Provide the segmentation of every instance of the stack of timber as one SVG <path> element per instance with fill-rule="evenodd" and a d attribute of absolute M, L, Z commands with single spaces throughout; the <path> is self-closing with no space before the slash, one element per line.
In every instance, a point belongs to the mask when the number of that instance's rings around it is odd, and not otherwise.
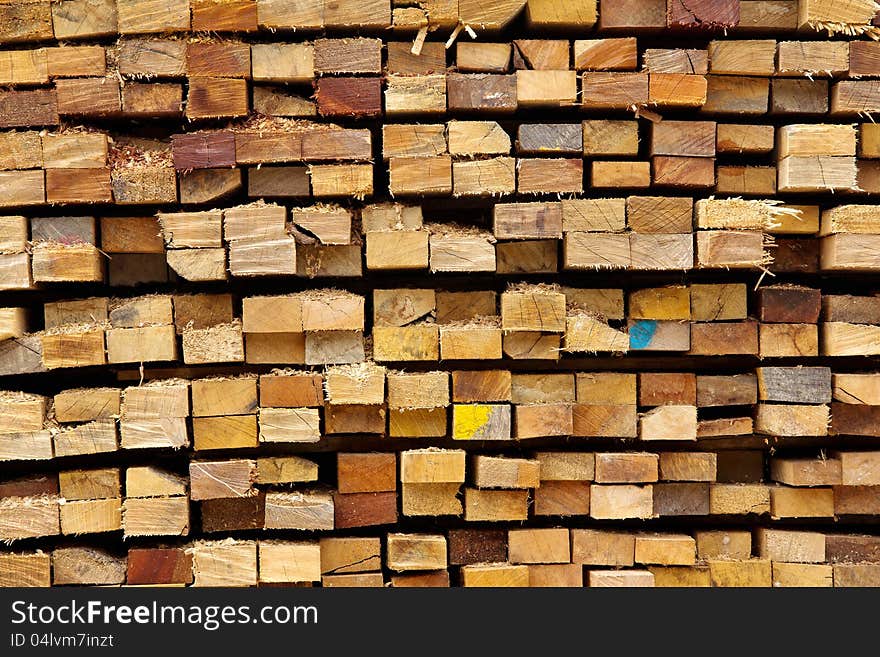
<path fill-rule="evenodd" d="M 33 0 L 0 3 L 0 586 L 318 586 L 335 587 L 880 586 L 880 372 L 880 288 L 870 275 L 880 271 L 880 7 L 872 0 L 496 0 L 444 2 L 383 0 Z"/>

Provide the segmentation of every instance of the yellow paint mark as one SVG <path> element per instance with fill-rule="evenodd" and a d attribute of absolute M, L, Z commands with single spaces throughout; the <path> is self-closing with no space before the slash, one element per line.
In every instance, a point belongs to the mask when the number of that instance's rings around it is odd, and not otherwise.
<path fill-rule="evenodd" d="M 453 440 L 465 440 L 472 439 L 489 420 L 494 406 L 477 404 L 475 405 L 455 405 L 453 408 Z"/>

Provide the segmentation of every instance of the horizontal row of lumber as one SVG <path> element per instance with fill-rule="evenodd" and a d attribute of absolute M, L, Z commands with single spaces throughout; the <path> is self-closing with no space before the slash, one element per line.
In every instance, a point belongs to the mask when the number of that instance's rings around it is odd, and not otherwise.
<path fill-rule="evenodd" d="M 330 436 L 367 435 L 461 441 L 502 441 L 574 437 L 634 440 L 655 444 L 701 442 L 734 436 L 747 438 L 755 434 L 779 437 L 880 436 L 880 382 L 877 373 L 833 373 L 826 367 L 761 367 L 752 372 L 726 375 L 677 372 L 633 373 L 602 372 L 525 374 L 501 370 L 456 370 L 449 372 L 405 373 L 366 364 L 329 368 L 324 373 L 287 371 L 227 378 L 155 380 L 141 386 L 68 389 L 49 397 L 26 392 L 4 392 L 0 404 L 0 461 L 40 460 L 132 450 L 192 448 L 196 451 L 253 449 L 319 443 Z"/>
<path fill-rule="evenodd" d="M 200 36 L 188 40 L 168 37 L 124 38 L 112 46 L 70 46 L 4 50 L 0 81 L 9 86 L 41 86 L 56 80 L 105 78 L 109 73 L 124 80 L 183 79 L 237 79 L 274 83 L 311 83 L 322 76 L 420 76 L 479 73 L 513 75 L 523 88 L 519 96 L 526 102 L 577 102 L 560 88 L 554 97 L 542 82 L 554 78 L 565 86 L 575 86 L 575 76 L 561 73 L 590 72 L 639 73 L 641 78 L 629 76 L 597 77 L 585 76 L 585 81 L 604 80 L 644 94 L 644 102 L 663 104 L 699 106 L 699 94 L 706 95 L 706 76 L 868 78 L 876 77 L 877 43 L 869 41 L 778 41 L 774 39 L 733 39 L 709 40 L 705 49 L 640 48 L 637 37 L 616 37 L 572 40 L 554 39 L 519 39 L 512 42 L 460 41 L 454 50 L 439 41 L 424 42 L 416 54 L 411 41 L 382 41 L 377 38 L 325 38 L 309 41 L 257 43 Z M 669 92 L 670 83 L 678 82 L 697 94 L 694 100 L 675 99 Z M 647 90 L 650 85 L 659 93 L 667 92 L 658 99 Z M 584 100 L 585 105 L 602 101 Z"/>
<path fill-rule="evenodd" d="M 383 163 L 371 163 L 375 139 L 368 129 L 289 119 L 248 122 L 236 129 L 175 134 L 169 140 L 115 140 L 108 134 L 90 131 L 39 132 L 34 130 L 0 132 L 0 208 L 26 208 L 57 205 L 112 204 L 125 206 L 210 203 L 237 192 L 252 198 L 293 199 L 363 199 L 384 193 L 373 184 L 377 174 L 388 175 L 388 192 L 395 197 L 444 197 L 484 198 L 514 196 L 573 195 L 572 204 L 586 191 L 655 189 L 714 192 L 723 195 L 770 196 L 775 194 L 834 191 L 858 194 L 875 192 L 879 134 L 875 125 L 835 124 L 789 124 L 774 131 L 772 126 L 669 120 L 641 126 L 636 120 L 600 119 L 571 124 L 521 123 L 510 134 L 496 121 L 451 121 L 446 124 L 386 124 L 382 136 Z M 759 165 L 725 164 L 715 158 L 726 154 L 765 157 Z M 619 159 L 637 158 L 646 147 L 649 159 Z"/>
<path fill-rule="evenodd" d="M 831 24 L 839 32 L 853 34 L 869 29 L 876 10 L 871 0 L 854 0 L 841 4 L 823 0 L 783 0 L 770 3 L 752 0 L 720 0 L 689 4 L 671 0 L 574 0 L 562 6 L 551 0 L 506 0 L 398 3 L 391 0 L 311 0 L 293 5 L 277 0 L 100 0 L 59 4 L 46 0 L 33 0 L 24 4 L 10 3 L 2 8 L 1 44 L 105 38 L 113 36 L 164 33 L 258 33 L 276 36 L 288 32 L 365 32 L 414 34 L 441 31 L 443 40 L 452 33 L 449 43 L 464 29 L 472 39 L 481 33 L 496 33 L 522 17 L 530 30 L 553 29 L 612 31 L 651 32 L 670 30 L 703 32 L 729 31 L 815 32 Z"/>
<path fill-rule="evenodd" d="M 493 523 L 586 518 L 599 521 L 660 519 L 666 517 L 758 517 L 776 527 L 794 519 L 835 521 L 841 517 L 876 516 L 880 483 L 880 451 L 840 451 L 809 457 L 774 456 L 769 459 L 770 481 L 760 481 L 765 463 L 760 452 L 603 452 L 547 451 L 513 457 L 454 449 L 422 448 L 392 452 L 337 452 L 334 466 L 321 465 L 305 456 L 281 456 L 216 460 L 191 459 L 184 474 L 152 465 L 72 470 L 0 481 L 0 540 L 9 543 L 54 537 L 121 532 L 124 537 L 170 537 L 254 530 L 289 530 L 319 532 L 396 524 L 411 518 L 457 518 L 467 523 Z M 876 557 L 879 539 L 875 538 L 870 549 Z M 714 481 L 736 477 L 750 481 Z"/>
<path fill-rule="evenodd" d="M 498 196 L 527 198 L 544 195 L 580 195 L 593 189 L 609 195 L 616 190 L 678 190 L 683 193 L 696 189 L 723 195 L 765 197 L 780 193 L 837 191 L 858 197 L 878 192 L 878 161 L 845 156 L 788 158 L 777 166 L 716 165 L 713 158 L 656 156 L 650 160 L 590 160 L 563 158 L 516 158 L 503 156 L 477 160 L 454 161 L 448 156 L 391 158 L 387 172 L 390 180 L 389 192 L 396 197 L 458 197 L 476 199 Z M 117 168 L 93 167 L 0 171 L 0 207 L 8 209 L 90 205 L 112 205 L 125 206 L 217 203 L 235 193 L 250 199 L 326 199 L 337 202 L 345 198 L 364 199 L 384 190 L 374 188 L 375 166 L 366 163 L 259 166 L 176 172 L 172 167 L 151 165 Z M 483 187 L 481 180 L 493 180 Z"/>
<path fill-rule="evenodd" d="M 869 73 L 845 80 L 815 79 L 809 70 L 769 77 L 726 75 L 722 70 L 705 75 L 689 73 L 525 69 L 510 73 L 434 73 L 422 75 L 352 76 L 317 77 L 313 68 L 296 62 L 307 54 L 310 65 L 314 54 L 303 44 L 268 44 L 265 65 L 257 69 L 257 59 L 241 77 L 189 75 L 184 82 L 120 82 L 121 72 L 109 71 L 93 77 L 58 77 L 46 86 L 31 86 L 43 75 L 32 68 L 35 57 L 31 50 L 12 54 L 24 62 L 0 60 L 10 72 L 0 71 L 4 84 L 15 84 L 12 70 L 26 86 L 16 86 L 0 93 L 1 128 L 58 126 L 63 120 L 106 118 L 182 118 L 201 123 L 219 119 L 241 119 L 253 111 L 284 117 L 315 118 L 433 117 L 470 113 L 500 117 L 521 110 L 545 109 L 580 110 L 593 114 L 611 111 L 623 114 L 638 111 L 658 119 L 657 111 L 691 110 L 707 116 L 752 117 L 767 115 L 827 116 L 853 120 L 880 109 L 880 88 L 874 68 L 878 50 L 867 53 Z M 306 86 L 308 91 L 299 94 L 276 89 L 271 83 Z M 774 41 L 770 42 L 769 76 L 773 74 Z M 735 57 L 744 44 L 727 41 Z M 137 78 L 155 76 L 148 71 L 129 74 Z M 291 59 L 294 63 L 278 66 L 278 58 Z M 217 53 L 218 57 L 234 58 L 236 53 Z M 143 42 L 141 47 L 149 51 L 152 42 Z M 177 72 L 177 64 L 161 64 Z M 264 49 L 254 45 L 255 53 Z"/>
<path fill-rule="evenodd" d="M 324 76 L 349 76 L 360 83 L 372 76 L 389 75 L 388 87 L 407 84 L 394 76 L 438 76 L 479 73 L 515 76 L 519 101 L 527 103 L 575 103 L 577 99 L 564 88 L 577 85 L 573 72 L 588 72 L 584 79 L 586 86 L 602 81 L 640 93 L 645 103 L 678 106 L 700 106 L 706 102 L 707 76 L 838 78 L 859 80 L 879 76 L 874 67 L 880 48 L 876 42 L 755 39 L 709 40 L 705 49 L 641 48 L 637 37 L 615 37 L 592 39 L 519 39 L 511 42 L 461 41 L 452 50 L 439 41 L 422 42 L 419 53 L 413 52 L 413 42 L 364 38 L 325 38 L 309 41 L 257 43 L 200 36 L 188 40 L 162 36 L 141 38 L 125 37 L 110 47 L 71 45 L 3 50 L 0 82 L 11 87 L 49 86 L 52 81 L 73 79 L 94 81 L 109 75 L 124 80 L 240 79 L 257 82 L 309 84 Z M 590 72 L 638 73 L 640 77 L 627 76 L 593 77 Z M 552 79 L 561 84 L 553 96 L 545 81 Z M 682 99 L 671 93 L 674 84 L 681 84 Z M 583 100 L 585 106 L 603 102 L 597 98 Z M 63 95 L 69 90 L 66 82 L 56 86 Z M 327 90 L 340 91 L 331 84 Z"/>
<path fill-rule="evenodd" d="M 136 71 L 128 74 L 135 79 L 158 77 L 160 81 L 120 82 L 121 71 L 108 71 L 92 77 L 56 77 L 46 86 L 33 86 L 43 75 L 33 70 L 33 52 L 15 53 L 23 62 L 0 60 L 0 78 L 7 84 L 16 84 L 13 69 L 20 83 L 0 93 L 1 128 L 54 127 L 66 120 L 112 118 L 182 118 L 202 124 L 219 119 L 241 119 L 252 111 L 272 116 L 306 118 L 437 117 L 470 113 L 491 116 L 508 116 L 519 110 L 556 108 L 569 112 L 580 110 L 594 115 L 609 111 L 630 115 L 636 110 L 657 119 L 656 111 L 691 110 L 705 116 L 748 117 L 801 115 L 855 120 L 880 108 L 880 89 L 874 68 L 878 51 L 869 52 L 866 71 L 846 80 L 826 79 L 821 71 L 784 72 L 775 77 L 656 72 L 548 70 L 530 69 L 507 73 L 442 72 L 422 75 L 352 76 L 316 77 L 315 70 L 298 64 L 278 66 L 275 58 L 303 58 L 303 44 L 270 44 L 265 70 L 250 66 L 237 78 L 191 74 L 182 82 L 164 80 L 184 77 L 178 63 L 160 64 L 169 67 L 171 75 Z M 272 83 L 306 87 L 306 91 L 278 89 Z M 236 53 L 217 53 L 218 57 L 234 58 Z M 143 42 L 139 47 L 150 50 L 152 42 Z M 297 51 L 285 54 L 284 47 Z"/>
<path fill-rule="evenodd" d="M 246 296 L 234 299 L 232 294 L 151 295 L 126 298 L 97 297 L 49 302 L 43 306 L 43 330 L 28 332 L 29 321 L 40 321 L 24 307 L 1 308 L 0 375 L 37 373 L 55 369 L 151 363 L 198 365 L 246 363 L 256 365 L 335 365 L 380 363 L 566 359 L 578 354 L 668 352 L 694 356 L 741 355 L 761 358 L 880 355 L 880 303 L 877 296 L 823 295 L 820 289 L 786 285 L 767 286 L 750 295 L 745 284 L 691 284 L 631 290 L 518 284 L 499 294 L 493 290 L 448 292 L 426 289 L 375 289 L 372 295 L 372 319 L 368 322 L 365 296 L 332 288 L 275 296 Z"/>
<path fill-rule="evenodd" d="M 217 246 L 186 246 L 172 249 L 163 243 L 155 217 L 101 217 L 102 236 L 90 242 L 37 241 L 29 245 L 21 236 L 11 239 L 8 252 L 0 254 L 0 290 L 44 290 L 58 283 L 105 284 L 118 289 L 174 283 L 183 284 L 252 279 L 313 278 L 358 280 L 378 271 L 430 274 L 429 283 L 434 274 L 482 273 L 510 277 L 571 272 L 587 273 L 603 271 L 664 272 L 679 280 L 682 273 L 736 271 L 746 273 L 766 270 L 773 274 L 814 274 L 822 272 L 870 272 L 879 269 L 874 254 L 880 244 L 879 233 L 842 233 L 822 237 L 793 235 L 775 236 L 759 230 L 707 230 L 694 233 L 593 232 L 570 231 L 557 238 L 497 240 L 490 231 L 457 225 L 429 224 L 410 230 L 377 230 L 362 235 L 347 232 L 350 215 L 344 212 L 312 213 L 306 210 L 296 218 L 311 230 L 318 230 L 327 244 L 294 227 L 276 237 L 216 241 Z M 90 234 L 91 217 L 71 217 L 47 221 L 57 228 L 51 239 Z M 199 222 L 186 226 L 202 233 L 194 238 L 215 244 L 208 232 L 219 230 L 210 213 L 180 213 L 179 217 L 168 216 L 169 223 L 199 217 Z M 677 220 L 671 207 L 668 214 L 650 215 L 660 222 Z M 20 217 L 0 217 L 20 226 Z"/>
<path fill-rule="evenodd" d="M 195 212 L 161 212 L 154 216 L 129 217 L 103 216 L 28 217 L 21 215 L 0 216 L 0 290 L 28 290 L 55 283 L 85 282 L 124 287 L 141 283 L 222 281 L 231 278 L 291 276 L 357 278 L 370 271 L 403 270 L 437 273 L 480 272 L 510 275 L 555 273 L 561 270 L 595 270 L 622 269 L 638 271 L 765 270 L 772 272 L 875 271 L 879 266 L 873 253 L 880 247 L 880 213 L 874 205 L 842 205 L 820 211 L 817 206 L 786 206 L 767 201 L 735 199 L 692 199 L 685 197 L 630 196 L 626 198 L 580 199 L 534 203 L 499 203 L 492 208 L 492 230 L 462 224 L 425 223 L 421 206 L 375 203 L 357 211 L 331 204 L 289 208 L 262 202 L 224 209 Z"/>
<path fill-rule="evenodd" d="M 106 77 L 109 72 L 126 80 L 143 81 L 208 77 L 252 80 L 257 82 L 306 84 L 325 76 L 428 75 L 454 73 L 519 74 L 515 71 L 594 71 L 641 72 L 650 75 L 670 76 L 695 76 L 685 82 L 705 89 L 705 76 L 872 78 L 878 75 L 873 66 L 879 46 L 873 41 L 833 41 L 754 39 L 708 40 L 705 49 L 641 48 L 637 37 L 612 37 L 592 39 L 517 39 L 509 42 L 463 40 L 448 48 L 440 41 L 425 41 L 415 54 L 412 41 L 371 38 L 319 38 L 312 41 L 293 40 L 273 43 L 257 43 L 200 35 L 189 40 L 170 36 L 124 37 L 112 46 L 72 45 L 4 50 L 0 81 L 9 86 L 44 86 L 57 79 Z M 282 65 L 276 60 L 281 57 L 291 60 Z M 520 82 L 528 82 L 531 75 L 526 74 Z"/>
<path fill-rule="evenodd" d="M 517 71 L 637 72 L 662 76 L 653 80 L 657 92 L 676 76 L 691 75 L 682 84 L 705 93 L 705 76 L 792 77 L 854 79 L 878 77 L 874 67 L 880 48 L 874 41 L 838 41 L 751 39 L 703 39 L 707 47 L 690 49 L 640 47 L 638 37 L 628 36 L 570 40 L 554 38 L 499 41 L 465 39 L 448 49 L 442 41 L 425 41 L 415 53 L 412 41 L 366 37 L 345 38 L 289 39 L 276 33 L 277 42 L 259 43 L 200 35 L 189 39 L 173 36 L 124 37 L 111 46 L 85 45 L 4 49 L 0 79 L 5 86 L 48 86 L 52 80 L 105 77 L 109 73 L 126 80 L 143 81 L 194 78 L 226 78 L 268 83 L 310 83 L 324 76 L 417 76 L 480 73 L 516 75 L 527 92 L 544 74 L 521 74 Z M 574 76 L 560 76 L 558 82 L 573 83 Z M 666 95 L 664 102 L 684 103 Z"/>
<path fill-rule="evenodd" d="M 517 148 L 534 149 L 534 154 L 577 156 L 573 157 L 510 157 L 511 137 L 494 121 L 456 121 L 447 125 L 395 124 L 386 126 L 384 148 L 390 192 L 395 197 L 443 197 L 487 198 L 501 196 L 572 195 L 569 206 L 586 206 L 598 199 L 577 198 L 586 191 L 658 189 L 685 191 L 700 190 L 727 195 L 771 196 L 779 192 L 835 192 L 870 193 L 876 191 L 877 130 L 862 125 L 863 140 L 857 149 L 856 131 L 852 125 L 794 124 L 779 129 L 776 166 L 716 164 L 716 136 L 726 126 L 736 130 L 734 152 L 769 135 L 768 154 L 773 148 L 772 132 L 762 136 L 764 126 L 740 126 L 710 122 L 667 121 L 652 125 L 649 160 L 582 159 L 581 149 L 601 151 L 587 157 L 637 156 L 639 140 L 636 121 L 601 120 L 584 122 L 583 147 L 579 124 L 520 124 Z M 175 145 L 160 141 L 108 146 L 108 135 L 97 133 L 50 133 L 41 139 L 37 131 L 0 132 L 0 142 L 10 150 L 0 157 L 0 183 L 0 208 L 27 208 L 51 205 L 112 204 L 127 206 L 208 203 L 240 191 L 252 198 L 309 199 L 367 198 L 374 195 L 374 165 L 364 161 L 372 156 L 369 130 L 313 124 L 294 133 L 191 133 L 175 136 Z M 788 232 L 807 233 L 792 216 Z M 543 141 L 556 145 L 547 153 Z"/>
<path fill-rule="evenodd" d="M 132 547 L 119 555 L 99 547 L 60 547 L 50 551 L 0 553 L 0 586 L 62 586 L 66 585 L 238 587 L 279 584 L 334 587 L 446 587 L 456 584 L 467 587 L 854 587 L 877 586 L 880 581 L 880 563 L 876 563 L 878 544 L 875 536 L 836 534 L 778 529 L 697 531 L 693 534 L 634 532 L 594 529 L 539 528 L 535 529 L 459 529 L 437 534 L 388 532 L 379 536 L 331 537 L 314 540 L 207 540 L 165 547 Z"/>

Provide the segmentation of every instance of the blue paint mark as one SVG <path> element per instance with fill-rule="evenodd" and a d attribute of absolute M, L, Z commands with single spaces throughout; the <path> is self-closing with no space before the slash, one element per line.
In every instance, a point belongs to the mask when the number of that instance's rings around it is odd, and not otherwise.
<path fill-rule="evenodd" d="M 644 349 L 649 346 L 656 332 L 658 323 L 656 320 L 640 320 L 631 326 L 629 331 L 630 345 L 630 349 Z"/>

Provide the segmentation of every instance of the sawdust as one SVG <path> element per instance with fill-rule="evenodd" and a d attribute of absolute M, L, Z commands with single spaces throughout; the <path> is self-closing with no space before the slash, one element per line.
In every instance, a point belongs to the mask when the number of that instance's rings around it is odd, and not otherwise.
<path fill-rule="evenodd" d="M 228 208 L 218 209 L 213 211 L 229 212 L 240 209 L 248 209 L 272 207 L 275 208 L 284 206 L 278 205 L 280 204 L 265 201 L 262 197 L 252 202 L 236 205 Z"/>
<path fill-rule="evenodd" d="M 341 205 L 333 203 L 326 203 L 321 202 L 308 206 L 291 208 L 291 216 L 298 212 L 304 212 L 322 214 L 330 214 L 342 212 L 350 212 L 350 210 Z"/>
<path fill-rule="evenodd" d="M 423 226 L 432 236 L 451 237 L 463 237 L 482 238 L 494 244 L 497 241 L 492 233 L 482 228 L 454 223 L 428 223 Z"/>
<path fill-rule="evenodd" d="M 311 376 L 321 373 L 314 371 L 305 369 L 286 367 L 282 368 L 272 368 L 268 374 L 276 376 Z"/>
<path fill-rule="evenodd" d="M 207 382 L 216 382 L 238 380 L 257 380 L 260 376 L 255 373 L 239 373 L 241 374 L 229 375 L 212 375 L 195 379 L 192 381 Z"/>
<path fill-rule="evenodd" d="M 357 363 L 331 366 L 327 367 L 325 371 L 325 378 L 333 375 L 346 377 L 355 381 L 361 385 L 365 384 L 371 377 L 380 376 L 384 376 L 386 372 L 386 368 L 373 362 L 366 361 Z"/>
<path fill-rule="evenodd" d="M 55 250 L 64 250 L 68 252 L 76 251 L 86 253 L 91 253 L 99 250 L 92 244 L 80 242 L 74 243 L 66 243 L 53 240 L 39 240 L 41 241 L 29 243 L 32 252 Z"/>
<path fill-rule="evenodd" d="M 108 313 L 130 304 L 145 301 L 149 299 L 167 299 L 170 303 L 172 298 L 170 294 L 152 293 L 144 295 L 140 295 L 136 297 L 112 297 L 108 299 Z"/>
<path fill-rule="evenodd" d="M 189 388 L 190 381 L 182 378 L 169 378 L 167 379 L 160 379 L 152 380 L 139 386 L 132 386 L 132 388 L 152 388 L 175 387 L 184 386 Z"/>
<path fill-rule="evenodd" d="M 441 328 L 501 328 L 501 317 L 497 315 L 478 315 L 467 319 L 462 319 L 449 321 L 443 324 Z"/>
<path fill-rule="evenodd" d="M 305 119 L 270 116 L 258 114 L 254 114 L 242 122 L 230 122 L 225 129 L 237 133 L 249 132 L 262 133 L 270 133 L 277 132 L 290 133 L 323 132 L 337 131 L 343 129 L 339 126 L 334 124 L 320 123 Z"/>
<path fill-rule="evenodd" d="M 83 322 L 66 324 L 45 329 L 30 335 L 37 336 L 71 335 L 90 332 L 107 330 L 111 328 L 110 321 L 103 321 L 99 322 Z"/>
<path fill-rule="evenodd" d="M 108 161 L 111 169 L 137 169 L 160 168 L 173 168 L 173 162 L 171 144 L 169 140 L 161 140 L 130 138 L 118 139 L 112 139 L 109 147 Z"/>
<path fill-rule="evenodd" d="M 360 295 L 350 292 L 333 288 L 306 290 L 291 295 L 299 298 L 303 300 L 318 301 L 329 303 L 336 301 L 362 299 Z"/>
<path fill-rule="evenodd" d="M 61 499 L 58 495 L 43 494 L 38 496 L 12 497 L 0 498 L 0 510 L 11 510 L 25 508 L 29 508 L 44 507 L 59 503 Z"/>
<path fill-rule="evenodd" d="M 199 540 L 195 541 L 188 546 L 184 548 L 185 553 L 192 555 L 200 550 L 206 551 L 218 547 L 226 547 L 238 545 L 255 545 L 255 541 L 251 540 L 240 540 L 231 537 L 219 540 Z"/>
<path fill-rule="evenodd" d="M 43 401 L 47 400 L 48 398 L 41 395 L 24 392 L 16 391 L 0 390 L 0 403 L 5 404 L 28 403 Z"/>
<path fill-rule="evenodd" d="M 106 131 L 100 129 L 93 126 L 63 122 L 55 130 L 41 130 L 39 133 L 42 138 L 48 135 L 67 135 L 90 134 L 97 134 L 109 136 Z"/>
<path fill-rule="evenodd" d="M 508 284 L 506 292 L 518 293 L 539 294 L 558 293 L 562 294 L 562 288 L 559 284 L 517 282 Z"/>

